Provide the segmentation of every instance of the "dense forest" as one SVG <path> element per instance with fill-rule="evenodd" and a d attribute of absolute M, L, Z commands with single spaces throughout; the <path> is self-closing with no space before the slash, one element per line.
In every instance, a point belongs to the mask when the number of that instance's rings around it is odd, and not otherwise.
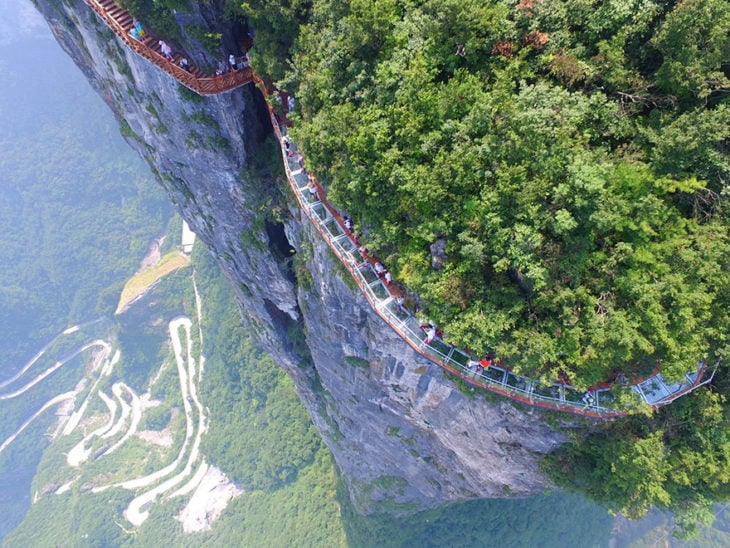
<path fill-rule="evenodd" d="M 659 366 L 666 377 L 677 378 L 702 359 L 721 364 L 712 389 L 694 394 L 653 415 L 617 421 L 568 446 L 548 460 L 545 467 L 561 485 L 578 488 L 613 509 L 637 518 L 654 506 L 676 511 L 680 534 L 693 534 L 697 521 L 709 522 L 712 501 L 727 499 L 730 476 L 730 411 L 726 404 L 730 280 L 730 196 L 730 13 L 724 0 L 655 1 L 643 0 L 397 1 L 231 2 L 230 6 L 248 19 L 256 37 L 252 52 L 255 67 L 295 93 L 298 102 L 291 134 L 304 150 L 308 166 L 328 189 L 328 197 L 353 215 L 358 232 L 417 297 L 450 341 L 480 353 L 493 350 L 519 371 L 551 380 L 562 378 L 582 387 L 621 375 L 641 375 Z M 437 262 L 432 255 L 439 246 L 444 252 Z"/>
<path fill-rule="evenodd" d="M 727 353 L 730 294 L 727 192 L 730 80 L 730 15 L 725 1 L 701 0 L 681 2 L 622 1 L 420 2 L 315 2 L 308 23 L 301 28 L 287 75 L 299 98 L 301 122 L 291 132 L 302 144 L 311 168 L 328 187 L 330 198 L 352 213 L 367 242 L 385 258 L 396 276 L 420 297 L 431 318 L 440 323 L 449 341 L 481 353 L 493 350 L 518 370 L 551 381 L 559 377 L 583 387 L 622 374 L 629 376 L 661 365 L 666 376 L 679 377 L 703 358 L 713 362 Z M 437 264 L 431 249 L 440 241 L 446 253 Z"/>
<path fill-rule="evenodd" d="M 451 1 L 314 2 L 293 43 L 284 74 L 300 101 L 294 139 L 302 144 L 311 168 L 328 187 L 329 196 L 352 214 L 365 239 L 421 301 L 452 342 L 480 352 L 495 351 L 518 370 L 553 381 L 558 375 L 581 387 L 618 375 L 638 375 L 660 365 L 665 376 L 680 376 L 702 358 L 714 362 L 727 357 L 730 319 L 730 211 L 726 204 L 730 190 L 730 11 L 723 0 L 692 0 L 679 3 L 637 0 L 594 2 L 589 0 L 497 2 Z M 566 447 L 546 462 L 546 470 L 563 486 L 577 488 L 611 508 L 637 518 L 656 505 L 676 512 L 679 536 L 694 534 L 697 521 L 711 522 L 711 502 L 730 496 L 730 411 L 725 404 L 728 377 L 723 367 L 712 391 L 700 391 L 653 415 L 617 421 Z M 446 255 L 437 265 L 430 253 L 440 240 Z"/>
<path fill-rule="evenodd" d="M 0 253 L 0 306 L 4 312 L 0 317 L 0 352 L 3 356 L 1 368 L 7 377 L 39 346 L 68 326 L 113 312 L 124 280 L 135 271 L 154 237 L 162 233 L 170 210 L 162 190 L 155 184 L 147 167 L 124 143 L 107 108 L 83 80 L 70 81 L 64 76 L 72 67 L 71 61 L 42 41 L 32 44 L 28 38 L 0 51 L 3 123 L 0 127 L 0 166 L 5 182 L 0 187 L 0 227 L 3 237 Z M 29 72 L 40 55 L 49 57 L 48 67 L 28 77 Z"/>
<path fill-rule="evenodd" d="M 78 544 L 126 546 L 445 546 L 529 545 L 540 546 L 578 546 L 589 536 L 599 545 L 606 544 L 611 532 L 612 519 L 604 510 L 576 495 L 557 493 L 524 499 L 472 501 L 399 518 L 385 513 L 362 517 L 354 510 L 331 455 L 316 431 L 288 376 L 253 345 L 237 309 L 232 288 L 206 250 L 198 245 L 193 254 L 194 273 L 202 304 L 203 351 L 206 357 L 200 397 L 210 412 L 209 428 L 201 448 L 206 461 L 223 469 L 245 492 L 233 500 L 211 530 L 187 535 L 175 517 L 187 501 L 183 498 L 161 500 L 150 507 L 150 518 L 131 534 L 121 514 L 135 494 L 122 488 L 93 493 L 87 487 L 132 466 L 149 472 L 159 450 L 136 443 L 112 463 L 101 460 L 75 470 L 66 465 L 66 454 L 78 438 L 59 440 L 45 453 L 34 480 L 33 493 L 44 493 L 31 507 L 22 523 L 5 538 L 7 545 L 30 546 L 56 546 L 58 538 L 79 540 Z M 189 268 L 165 278 L 153 291 L 118 318 L 121 359 L 118 377 L 140 389 L 150 385 L 150 377 L 157 377 L 152 395 L 163 403 L 144 412 L 143 427 L 162 431 L 181 410 L 179 387 L 174 368 L 166 367 L 161 375 L 153 365 L 171 360 L 166 321 L 181 314 L 196 316 Z M 53 494 L 53 487 L 80 475 L 83 479 L 65 493 Z"/>
<path fill-rule="evenodd" d="M 611 508 L 636 518 L 655 506 L 676 511 L 680 534 L 692 534 L 696 521 L 709 521 L 712 501 L 727 499 L 730 476 L 730 410 L 726 403 L 730 313 L 730 212 L 727 206 L 730 170 L 730 11 L 725 0 L 510 0 L 307 0 L 282 3 L 270 0 L 226 0 L 230 16 L 246 22 L 255 35 L 251 57 L 254 68 L 297 96 L 292 134 L 332 201 L 351 213 L 361 240 L 378 253 L 452 342 L 481 354 L 492 350 L 518 371 L 550 381 L 561 378 L 583 388 L 599 381 L 642 375 L 657 368 L 674 380 L 703 360 L 721 364 L 713 384 L 652 415 L 619 420 L 577 439 L 546 462 L 546 468 L 561 485 L 576 487 Z"/>
<path fill-rule="evenodd" d="M 7 381 L 48 342 L 73 324 L 86 324 L 78 333 L 58 338 L 30 371 L 34 376 L 72 353 L 80 344 L 108 334 L 109 322 L 87 323 L 112 312 L 125 279 L 137 269 L 152 240 L 163 232 L 171 211 L 164 194 L 140 158 L 123 142 L 112 114 L 55 42 L 39 15 L 19 17 L 18 1 L 0 3 L 0 168 L 3 176 L 0 186 L 0 311 L 0 381 Z M 0 539 L 17 525 L 30 505 L 30 483 L 47 442 L 44 434 L 55 418 L 50 411 L 32 423 L 26 431 L 0 455 Z M 73 388 L 88 362 L 88 351 L 68 363 L 21 398 L 8 398 L 0 402 L 0 444 L 42 405 L 60 390 Z M 17 384 L 3 387 L 3 394 L 21 386 Z"/>
<path fill-rule="evenodd" d="M 723 0 L 695 0 L 681 3 L 638 0 L 595 2 L 590 0 L 497 2 L 427 1 L 272 2 L 227 0 L 232 15 L 247 19 L 255 38 L 251 56 L 257 69 L 294 93 L 298 100 L 291 134 L 304 150 L 307 164 L 327 188 L 329 199 L 351 213 L 363 241 L 376 251 L 443 330 L 447 340 L 481 355 L 492 350 L 518 371 L 550 382 L 560 378 L 583 388 L 601 381 L 650 372 L 659 364 L 666 377 L 677 379 L 703 359 L 714 363 L 727 354 L 730 293 L 727 195 L 730 73 L 730 16 Z M 145 0 L 123 0 L 124 5 L 144 13 Z M 160 2 L 148 14 L 163 27 Z"/>

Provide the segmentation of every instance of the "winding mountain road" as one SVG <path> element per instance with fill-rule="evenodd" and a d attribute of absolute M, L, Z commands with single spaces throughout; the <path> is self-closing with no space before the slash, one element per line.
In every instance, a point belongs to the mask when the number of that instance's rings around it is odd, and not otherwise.
<path fill-rule="evenodd" d="M 179 375 L 181 392 L 186 418 L 186 438 L 178 457 L 174 463 L 175 467 L 182 461 L 186 447 L 190 440 L 194 436 L 192 447 L 182 471 L 159 485 L 132 500 L 124 513 L 126 519 L 135 526 L 141 525 L 149 516 L 149 512 L 146 508 L 159 496 L 178 485 L 191 473 L 193 465 L 198 461 L 201 438 L 206 428 L 206 418 L 205 411 L 198 398 L 196 382 L 196 361 L 192 352 L 191 328 L 193 324 L 189 318 L 181 317 L 170 322 L 169 327 L 171 341 Z M 154 474 L 129 482 L 124 482 L 118 486 L 130 488 L 130 483 L 135 482 L 136 487 L 144 486 L 140 481 L 149 480 Z M 184 330 L 186 342 L 185 357 L 183 351 L 180 335 L 180 327 Z M 196 408 L 198 413 L 197 432 L 194 424 L 193 413 L 193 404 Z"/>

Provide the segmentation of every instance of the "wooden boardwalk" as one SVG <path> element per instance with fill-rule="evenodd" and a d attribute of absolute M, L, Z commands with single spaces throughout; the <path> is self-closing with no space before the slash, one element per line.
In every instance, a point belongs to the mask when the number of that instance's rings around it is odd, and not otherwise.
<path fill-rule="evenodd" d="M 159 39 L 146 32 L 141 39 L 134 38 L 130 33 L 133 27 L 133 17 L 125 10 L 117 6 L 113 0 L 84 0 L 87 5 L 96 12 L 115 34 L 121 38 L 129 48 L 154 64 L 169 74 L 183 85 L 201 95 L 211 95 L 229 91 L 253 81 L 254 77 L 252 69 L 248 67 L 235 71 L 230 71 L 221 75 L 211 75 L 203 73 L 200 69 L 190 64 L 186 69 L 181 67 L 179 63 L 183 57 L 190 60 L 180 52 L 174 52 L 170 61 L 160 50 Z"/>

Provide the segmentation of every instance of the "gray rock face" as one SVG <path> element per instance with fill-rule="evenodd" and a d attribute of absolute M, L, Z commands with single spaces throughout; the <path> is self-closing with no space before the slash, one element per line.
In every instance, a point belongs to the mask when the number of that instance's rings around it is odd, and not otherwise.
<path fill-rule="evenodd" d="M 290 197 L 262 97 L 251 84 L 218 96 L 200 99 L 183 90 L 171 77 L 127 49 L 81 0 L 36 0 L 61 43 L 118 116 L 129 142 L 151 165 L 179 211 L 218 260 L 235 289 L 244 319 L 257 339 L 291 375 L 299 393 L 347 481 L 353 502 L 363 511 L 407 512 L 466 498 L 528 495 L 543 490 L 547 483 L 539 469 L 539 457 L 567 440 L 545 423 L 539 411 L 516 407 L 505 399 L 461 389 L 439 368 L 418 355 L 370 310 L 364 297 L 343 276 L 348 276 Z M 206 28 L 211 20 L 217 31 L 230 34 L 224 23 L 216 23 L 211 13 L 185 15 L 186 20 Z M 297 250 L 292 270 L 288 246 Z M 192 56 L 199 62 L 206 58 L 200 51 Z"/>

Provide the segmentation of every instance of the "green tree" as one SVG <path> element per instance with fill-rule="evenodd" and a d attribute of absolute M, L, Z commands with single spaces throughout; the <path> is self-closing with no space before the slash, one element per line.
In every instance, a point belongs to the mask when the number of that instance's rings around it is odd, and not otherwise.
<path fill-rule="evenodd" d="M 727 60 L 730 56 L 730 14 L 727 8 L 727 3 L 721 0 L 690 0 L 681 3 L 670 13 L 655 35 L 653 42 L 663 56 L 663 61 L 657 72 L 657 85 L 667 92 L 677 95 L 681 100 L 693 103 L 704 102 L 716 92 L 730 92 L 730 80 L 726 71 Z"/>
<path fill-rule="evenodd" d="M 728 500 L 730 494 L 730 416 L 724 395 L 708 390 L 700 390 L 675 402 L 652 417 L 634 417 L 611 424 L 570 445 L 563 447 L 545 461 L 545 468 L 559 484 L 587 493 L 591 498 L 617 512 L 622 512 L 633 518 L 641 517 L 653 507 L 669 510 L 675 514 L 677 525 L 676 535 L 685 538 L 696 535 L 698 524 L 711 524 L 713 517 L 711 507 L 714 502 Z M 719 390 L 727 386 L 727 368 L 721 368 L 716 377 L 715 385 Z"/>

